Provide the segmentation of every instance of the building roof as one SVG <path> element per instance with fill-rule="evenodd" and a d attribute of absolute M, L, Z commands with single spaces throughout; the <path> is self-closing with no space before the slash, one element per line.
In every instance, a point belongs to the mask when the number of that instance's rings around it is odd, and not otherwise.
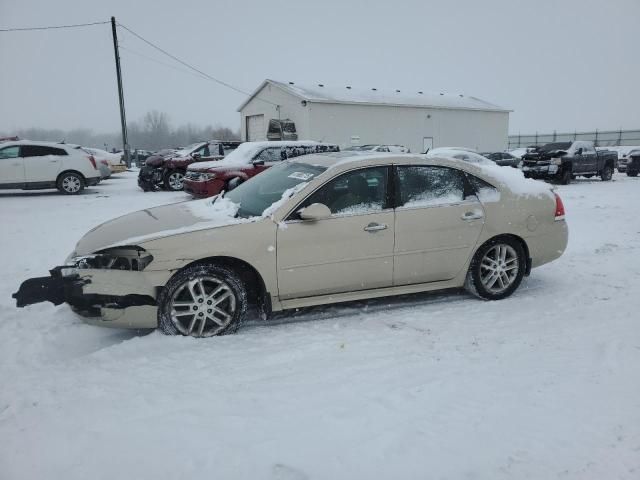
<path fill-rule="evenodd" d="M 291 82 L 283 82 L 267 79 L 246 99 L 238 109 L 240 111 L 268 84 L 275 86 L 303 100 L 313 103 L 346 104 L 359 104 L 451 109 L 510 112 L 510 110 L 472 96 L 421 91 L 385 90 L 374 88 L 365 88 L 354 86 L 320 84 L 312 85 L 304 85 Z"/>

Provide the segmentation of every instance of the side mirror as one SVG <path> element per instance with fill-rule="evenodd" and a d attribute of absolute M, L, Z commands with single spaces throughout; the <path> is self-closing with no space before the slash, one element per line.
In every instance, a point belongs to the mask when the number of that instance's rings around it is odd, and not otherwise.
<path fill-rule="evenodd" d="M 192 157 L 195 161 L 199 161 L 201 159 L 202 155 L 199 153 L 194 153 L 193 152 Z"/>
<path fill-rule="evenodd" d="M 299 213 L 300 218 L 304 220 L 316 221 L 329 218 L 331 216 L 331 212 L 329 208 L 325 205 L 320 203 L 314 203 L 303 209 Z"/>
<path fill-rule="evenodd" d="M 578 150 L 577 148 L 576 155 L 582 155 L 583 151 L 582 147 L 581 149 L 580 147 Z"/>
<path fill-rule="evenodd" d="M 265 161 L 263 160 L 255 160 L 251 163 L 255 166 L 261 166 L 265 164 Z"/>

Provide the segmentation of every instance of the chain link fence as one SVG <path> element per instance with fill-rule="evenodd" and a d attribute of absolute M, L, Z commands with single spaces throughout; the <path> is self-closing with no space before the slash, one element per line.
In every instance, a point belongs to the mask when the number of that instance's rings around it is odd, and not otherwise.
<path fill-rule="evenodd" d="M 557 133 L 542 133 L 509 135 L 509 139 L 508 144 L 510 149 L 539 145 L 555 142 L 567 142 L 579 140 L 589 141 L 593 141 L 596 146 L 633 146 L 640 145 L 640 130 L 630 130 L 602 131 L 596 130 L 589 132 Z"/>

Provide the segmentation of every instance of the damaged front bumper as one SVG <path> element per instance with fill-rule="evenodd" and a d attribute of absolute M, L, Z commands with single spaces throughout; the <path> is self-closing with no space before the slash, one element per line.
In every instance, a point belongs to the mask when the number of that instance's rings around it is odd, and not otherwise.
<path fill-rule="evenodd" d="M 12 295 L 18 307 L 49 301 L 55 305 L 66 303 L 88 323 L 105 326 L 132 328 L 157 328 L 156 289 L 146 273 L 135 271 L 100 269 L 80 269 L 68 266 L 60 266 L 50 270 L 50 276 L 29 279 L 22 283 L 18 291 Z"/>

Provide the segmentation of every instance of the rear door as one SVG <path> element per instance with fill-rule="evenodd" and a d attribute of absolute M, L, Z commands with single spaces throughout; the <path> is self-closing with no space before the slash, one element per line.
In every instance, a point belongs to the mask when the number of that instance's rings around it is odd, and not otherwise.
<path fill-rule="evenodd" d="M 436 166 L 406 166 L 398 165 L 396 169 L 396 200 L 394 266 L 394 286 L 424 283 L 449 280 L 455 277 L 465 265 L 473 251 L 484 225 L 484 210 L 471 186 L 461 171 L 452 168 Z"/>
<path fill-rule="evenodd" d="M 3 148 L 0 148 L 0 184 L 4 185 L 13 184 L 23 184 L 25 180 L 24 163 L 23 159 L 20 155 L 20 146 L 15 145 L 13 146 L 7 146 Z"/>
<path fill-rule="evenodd" d="M 344 173 L 330 181 L 311 195 L 296 208 L 294 212 L 314 203 L 321 203 L 328 206 L 332 213 L 329 218 L 317 221 L 302 221 L 293 213 L 277 231 L 277 262 L 279 298 L 287 299 L 388 287 L 393 283 L 394 212 L 388 200 L 387 189 L 390 166 L 363 168 Z"/>
<path fill-rule="evenodd" d="M 63 158 L 68 155 L 64 149 L 42 145 L 26 145 L 22 147 L 22 153 L 24 160 L 26 182 L 51 182 L 55 181 L 58 174 L 61 171 Z"/>

